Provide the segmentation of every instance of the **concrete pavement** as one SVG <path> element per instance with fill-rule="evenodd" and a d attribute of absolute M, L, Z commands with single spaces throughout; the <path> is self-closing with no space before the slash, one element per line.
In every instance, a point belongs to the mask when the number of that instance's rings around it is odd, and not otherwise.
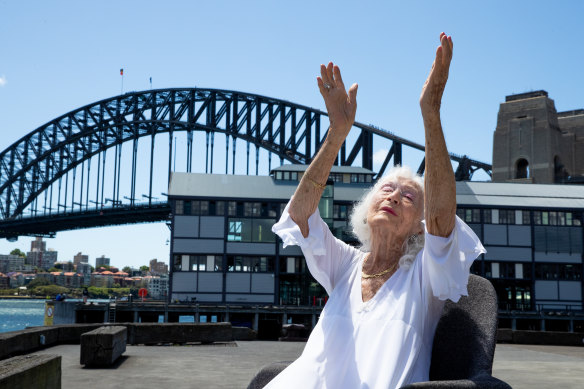
<path fill-rule="evenodd" d="M 305 343 L 254 341 L 252 342 L 237 342 L 215 345 L 173 346 L 128 346 L 124 356 L 111 368 L 85 368 L 79 364 L 80 352 L 80 345 L 60 345 L 37 352 L 43 354 L 62 354 L 62 389 L 95 388 L 143 389 L 150 388 L 181 389 L 204 388 L 245 388 L 251 379 L 261 366 L 277 361 L 293 360 L 299 356 L 303 349 Z M 542 346 L 499 344 L 496 350 L 493 375 L 507 382 L 514 388 L 584 388 L 584 347 Z"/>

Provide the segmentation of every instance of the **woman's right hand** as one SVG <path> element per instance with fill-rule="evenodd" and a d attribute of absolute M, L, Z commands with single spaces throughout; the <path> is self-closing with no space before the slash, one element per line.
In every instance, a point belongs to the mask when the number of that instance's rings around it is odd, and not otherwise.
<path fill-rule="evenodd" d="M 358 86 L 355 82 L 347 92 L 342 79 L 339 67 L 330 62 L 327 66 L 321 65 L 321 77 L 317 77 L 317 81 L 320 92 L 323 97 L 328 112 L 331 128 L 329 134 L 342 143 L 348 134 L 355 120 L 356 111 L 357 105 L 356 98 Z"/>

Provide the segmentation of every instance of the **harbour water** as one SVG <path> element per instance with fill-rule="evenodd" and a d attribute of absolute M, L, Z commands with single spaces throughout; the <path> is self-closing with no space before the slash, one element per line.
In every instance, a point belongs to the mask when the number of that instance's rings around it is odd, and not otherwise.
<path fill-rule="evenodd" d="M 42 326 L 44 323 L 44 316 L 45 300 L 41 299 L 0 299 L 0 333 L 3 332 L 15 331 L 24 329 L 28 326 Z"/>

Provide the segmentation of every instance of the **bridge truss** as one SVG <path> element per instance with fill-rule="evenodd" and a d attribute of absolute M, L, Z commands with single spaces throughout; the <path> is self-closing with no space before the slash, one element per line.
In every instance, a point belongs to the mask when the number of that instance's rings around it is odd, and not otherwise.
<path fill-rule="evenodd" d="M 259 174 L 260 149 L 267 153 L 269 170 L 274 156 L 282 163 L 309 164 L 326 136 L 328 122 L 325 112 L 290 102 L 252 94 L 226 90 L 183 88 L 128 93 L 84 106 L 50 121 L 22 138 L 0 153 L 0 238 L 14 239 L 21 235 L 53 235 L 58 231 L 108 225 L 167 220 L 170 212 L 167 202 L 156 197 L 153 184 L 164 174 L 166 187 L 171 174 L 176 168 L 176 132 L 186 134 L 185 171 L 190 173 L 204 148 L 204 173 L 213 173 L 214 150 L 216 135 L 221 134 L 224 138 L 225 174 L 235 173 L 239 163 L 236 154 L 238 144 L 245 143 L 245 174 L 250 174 L 250 147 L 253 146 L 251 174 Z M 373 144 L 379 140 L 390 142 L 391 146 L 377 174 L 380 178 L 390 163 L 401 164 L 403 149 L 424 151 L 425 147 L 374 126 L 355 122 L 352 132 L 356 134 L 342 145 L 336 164 L 346 166 L 359 166 L 373 170 Z M 451 153 L 451 160 L 457 163 L 456 180 L 469 180 L 478 169 L 491 175 L 491 165 Z M 160 148 L 165 154 L 165 171 L 160 173 Z M 140 139 L 147 139 L 147 150 L 139 152 Z M 423 152 L 417 172 L 424 173 Z M 204 147 L 194 139 L 204 135 Z"/>

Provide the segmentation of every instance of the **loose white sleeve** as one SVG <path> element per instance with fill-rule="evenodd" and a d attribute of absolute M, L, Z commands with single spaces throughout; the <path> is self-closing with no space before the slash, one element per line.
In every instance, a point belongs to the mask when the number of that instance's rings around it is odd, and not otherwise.
<path fill-rule="evenodd" d="M 279 221 L 272 227 L 272 231 L 279 236 L 283 241 L 283 248 L 292 245 L 297 245 L 301 248 L 306 260 L 309 270 L 312 275 L 326 290 L 330 296 L 340 276 L 350 269 L 353 260 L 357 259 L 361 252 L 340 240 L 335 237 L 330 231 L 327 225 L 320 216 L 318 209 L 308 218 L 309 232 L 308 237 L 304 238 L 297 224 L 293 221 L 288 212 L 290 203 L 288 203 Z"/>
<path fill-rule="evenodd" d="M 441 300 L 449 299 L 457 303 L 462 295 L 468 295 L 467 287 L 470 268 L 475 259 L 486 251 L 474 231 L 456 215 L 455 226 L 450 236 L 445 238 L 429 234 L 426 228 L 425 237 L 425 243 L 422 256 L 422 262 L 424 277 L 431 288 L 433 295 Z"/>

